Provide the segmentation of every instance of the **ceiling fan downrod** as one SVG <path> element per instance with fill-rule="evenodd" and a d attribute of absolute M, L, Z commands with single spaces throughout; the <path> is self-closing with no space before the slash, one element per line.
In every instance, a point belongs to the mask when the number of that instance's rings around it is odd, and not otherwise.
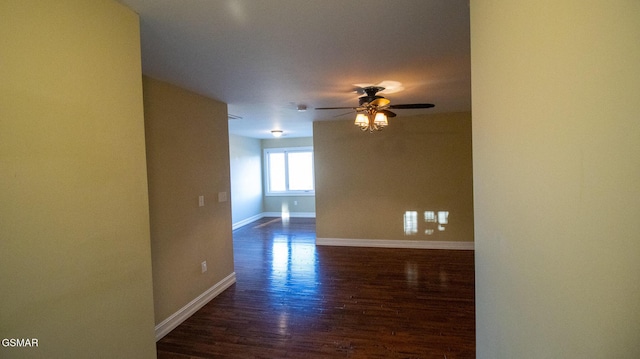
<path fill-rule="evenodd" d="M 371 86 L 363 88 L 363 91 L 367 94 L 364 96 L 359 97 L 359 105 L 362 106 L 366 104 L 369 104 L 378 99 L 384 98 L 381 96 L 377 96 L 377 92 L 384 90 L 384 87 L 374 86 Z"/>

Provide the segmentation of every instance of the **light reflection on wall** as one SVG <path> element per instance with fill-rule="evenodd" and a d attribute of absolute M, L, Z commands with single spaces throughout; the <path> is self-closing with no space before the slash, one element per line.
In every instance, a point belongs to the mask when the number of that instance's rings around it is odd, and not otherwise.
<path fill-rule="evenodd" d="M 417 234 L 418 232 L 418 212 L 416 211 L 406 211 L 404 215 L 404 229 L 405 235 L 410 235 Z"/>
<path fill-rule="evenodd" d="M 449 224 L 449 211 L 440 211 L 426 210 L 424 213 L 424 221 L 423 223 L 425 235 L 432 235 L 438 232 L 442 232 L 446 229 L 445 225 Z M 418 211 L 406 211 L 404 214 L 404 231 L 405 235 L 417 235 L 419 232 L 420 223 L 418 220 Z"/>

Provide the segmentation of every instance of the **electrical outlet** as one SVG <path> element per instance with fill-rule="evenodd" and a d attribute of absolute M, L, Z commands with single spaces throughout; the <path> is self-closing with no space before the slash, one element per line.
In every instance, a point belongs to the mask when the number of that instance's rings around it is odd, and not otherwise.
<path fill-rule="evenodd" d="M 205 261 L 204 260 L 201 264 L 201 269 L 202 273 L 205 273 L 207 270 L 207 262 Z"/>
<path fill-rule="evenodd" d="M 199 207 L 203 207 L 204 205 L 204 197 L 202 194 L 198 199 Z"/>

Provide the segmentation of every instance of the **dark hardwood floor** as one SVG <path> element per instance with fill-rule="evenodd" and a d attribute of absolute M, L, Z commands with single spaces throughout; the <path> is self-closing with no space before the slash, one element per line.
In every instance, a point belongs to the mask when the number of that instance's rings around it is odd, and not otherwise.
<path fill-rule="evenodd" d="M 475 358 L 474 252 L 470 251 L 366 248 L 315 246 L 315 219 L 293 219 L 285 226 L 280 219 L 266 218 L 234 231 L 234 248 L 237 283 L 230 287 L 157 343 L 158 359 L 219 358 Z"/>

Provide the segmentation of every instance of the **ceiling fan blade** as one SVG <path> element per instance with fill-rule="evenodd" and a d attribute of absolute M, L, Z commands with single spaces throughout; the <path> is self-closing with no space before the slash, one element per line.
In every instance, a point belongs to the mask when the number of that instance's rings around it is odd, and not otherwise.
<path fill-rule="evenodd" d="M 395 113 L 385 109 L 383 110 L 377 111 L 383 113 L 388 117 L 396 117 L 396 114 Z"/>
<path fill-rule="evenodd" d="M 433 104 L 422 103 L 424 104 L 402 104 L 390 105 L 389 108 L 396 109 L 413 109 L 432 108 L 436 106 Z"/>
<path fill-rule="evenodd" d="M 350 112 L 345 112 L 338 115 L 333 116 L 333 118 L 336 118 L 348 115 L 351 115 L 355 113 L 354 111 L 348 111 Z"/>
<path fill-rule="evenodd" d="M 358 108 L 356 107 L 323 107 L 321 108 L 315 108 L 315 110 L 326 110 L 343 109 L 351 109 L 355 110 Z"/>
<path fill-rule="evenodd" d="M 380 107 L 388 105 L 390 102 L 391 101 L 385 98 L 381 97 L 374 100 L 369 103 L 370 105 Z"/>

